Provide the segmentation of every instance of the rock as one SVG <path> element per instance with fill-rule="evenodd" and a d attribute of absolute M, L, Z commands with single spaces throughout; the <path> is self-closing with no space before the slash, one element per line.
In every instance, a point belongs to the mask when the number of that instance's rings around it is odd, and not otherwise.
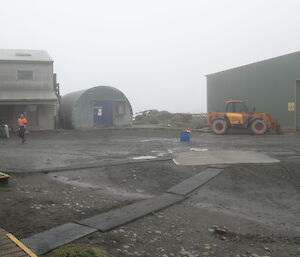
<path fill-rule="evenodd" d="M 264 250 L 269 251 L 267 252 L 271 252 L 273 251 L 269 248 L 265 246 L 263 246 Z"/>
<path fill-rule="evenodd" d="M 205 244 L 204 247 L 204 249 L 209 250 L 211 249 L 211 246 L 209 244 Z"/>
<path fill-rule="evenodd" d="M 227 234 L 228 231 L 227 230 L 225 227 L 219 227 L 215 228 L 214 232 L 221 235 Z"/>
<path fill-rule="evenodd" d="M 185 249 L 181 249 L 180 253 L 179 251 L 180 256 L 189 257 L 190 256 L 190 252 L 186 251 Z"/>

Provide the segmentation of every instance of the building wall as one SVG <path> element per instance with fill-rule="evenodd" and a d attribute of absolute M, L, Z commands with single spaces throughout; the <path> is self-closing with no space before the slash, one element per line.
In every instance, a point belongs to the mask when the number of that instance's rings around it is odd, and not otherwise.
<path fill-rule="evenodd" d="M 8 122 L 11 127 L 16 130 L 18 128 L 17 119 L 20 112 L 25 112 L 29 121 L 29 130 L 47 130 L 55 129 L 55 120 L 57 101 L 53 100 L 33 100 L 27 99 L 25 102 L 22 98 L 22 92 L 26 90 L 42 90 L 53 91 L 53 62 L 38 62 L 10 61 L 0 61 L 0 90 L 11 90 L 16 92 L 20 91 L 20 100 L 18 101 L 7 103 L 1 103 L 0 108 L 4 104 L 8 106 L 11 113 Z M 17 72 L 20 71 L 33 71 L 33 80 L 18 80 Z"/>
<path fill-rule="evenodd" d="M 40 90 L 38 89 L 47 90 L 53 90 L 53 64 L 49 62 L 50 63 L 44 62 L 46 63 L 40 62 L 35 63 L 13 62 L 0 62 L 0 89 L 11 90 L 16 90 L 33 89 Z M 17 80 L 17 70 L 26 70 L 33 71 L 33 80 Z"/>
<path fill-rule="evenodd" d="M 132 111 L 131 106 L 129 102 L 125 96 L 118 90 L 112 87 L 103 86 L 99 86 L 87 90 L 81 91 L 76 92 L 68 94 L 62 97 L 62 106 L 63 118 L 66 128 L 90 128 L 94 127 L 94 123 L 93 108 L 95 103 L 103 101 L 112 103 L 112 115 L 113 125 L 117 126 L 128 125 L 132 124 Z M 119 115 L 118 111 L 118 104 L 124 103 L 124 113 Z"/>
<path fill-rule="evenodd" d="M 28 130 L 51 130 L 55 129 L 56 104 L 57 103 L 51 104 L 37 104 L 33 103 L 31 104 L 5 105 L 0 105 L 0 113 L 1 119 L 3 124 L 7 124 L 11 128 L 18 130 L 18 124 L 17 120 L 20 113 L 24 113 L 28 121 Z M 5 119 L 3 119 L 3 113 L 5 113 Z"/>
<path fill-rule="evenodd" d="M 39 129 L 42 130 L 51 130 L 55 128 L 55 122 L 56 108 L 55 104 L 43 104 L 38 106 L 39 125 Z"/>
<path fill-rule="evenodd" d="M 85 91 L 78 100 L 73 110 L 72 116 L 73 124 L 74 128 L 86 128 L 94 126 L 93 107 L 95 102 L 102 101 L 107 101 L 112 102 L 113 110 L 113 125 L 118 126 L 127 125 L 131 124 L 132 120 L 132 112 L 130 104 L 123 94 L 119 91 L 109 87 L 102 88 L 100 87 L 96 87 Z M 120 103 L 124 103 L 125 107 L 125 111 L 123 115 L 118 115 L 117 110 L 117 105 Z"/>
<path fill-rule="evenodd" d="M 296 102 L 296 81 L 300 79 L 300 53 L 298 52 L 252 64 L 221 72 L 213 74 L 207 76 L 207 111 L 225 111 L 225 105 L 224 101 L 228 99 L 240 99 L 245 100 L 249 110 L 252 110 L 254 106 L 257 112 L 267 112 L 271 114 L 272 118 L 278 120 L 283 129 L 296 129 L 296 111 L 288 111 L 288 102 Z"/>

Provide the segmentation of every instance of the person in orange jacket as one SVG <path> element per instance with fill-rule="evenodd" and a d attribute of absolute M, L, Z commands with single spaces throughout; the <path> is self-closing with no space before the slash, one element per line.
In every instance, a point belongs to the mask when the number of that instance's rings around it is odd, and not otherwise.
<path fill-rule="evenodd" d="M 22 144 L 24 144 L 26 140 L 25 137 L 25 133 L 27 125 L 27 120 L 24 115 L 25 114 L 20 114 L 20 117 L 18 118 L 19 130 L 19 136 L 22 140 Z"/>

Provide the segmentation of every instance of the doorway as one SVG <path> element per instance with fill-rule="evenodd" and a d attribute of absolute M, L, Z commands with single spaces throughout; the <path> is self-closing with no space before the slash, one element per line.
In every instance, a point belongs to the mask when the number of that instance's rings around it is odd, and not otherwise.
<path fill-rule="evenodd" d="M 97 127 L 105 126 L 109 126 L 113 125 L 113 117 L 112 106 L 112 102 L 95 102 L 93 108 L 94 126 Z"/>
<path fill-rule="evenodd" d="M 297 81 L 296 86 L 296 129 L 299 130 L 300 130 L 300 81 Z"/>

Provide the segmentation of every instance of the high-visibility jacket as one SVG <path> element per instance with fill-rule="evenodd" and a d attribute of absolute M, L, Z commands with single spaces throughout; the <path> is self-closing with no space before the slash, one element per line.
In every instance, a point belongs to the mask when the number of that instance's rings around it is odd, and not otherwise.
<path fill-rule="evenodd" d="M 27 123 L 27 119 L 25 118 L 18 118 L 19 127 L 20 126 L 25 126 Z"/>

